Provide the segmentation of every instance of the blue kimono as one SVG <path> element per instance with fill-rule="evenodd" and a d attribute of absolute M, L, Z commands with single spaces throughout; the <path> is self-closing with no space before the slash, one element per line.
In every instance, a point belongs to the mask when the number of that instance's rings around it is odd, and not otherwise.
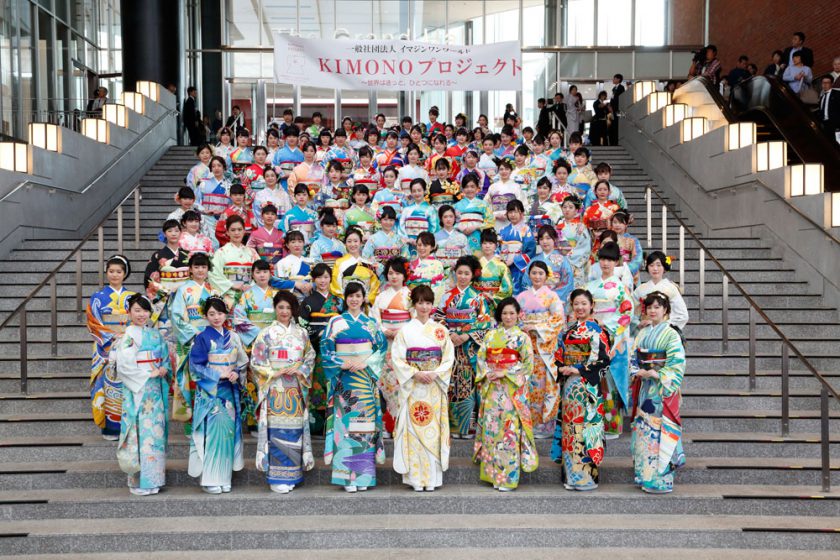
<path fill-rule="evenodd" d="M 219 219 L 218 215 L 226 210 L 231 203 L 229 195 L 230 183 L 224 178 L 221 182 L 212 176 L 198 184 L 196 191 L 196 201 L 193 208 L 202 214 L 202 231 L 212 242 L 214 251 L 220 248 L 215 233 L 216 227 Z"/>
<path fill-rule="evenodd" d="M 538 253 L 532 262 L 543 262 L 548 266 L 550 273 L 546 281 L 546 285 L 555 292 L 566 309 L 570 308 L 569 296 L 575 288 L 574 277 L 574 270 L 569 260 L 560 251 L 555 249 L 551 254 Z M 526 288 L 531 286 L 530 277 L 526 275 L 524 282 Z"/>
<path fill-rule="evenodd" d="M 384 269 L 385 265 L 389 259 L 399 256 L 409 259 L 410 255 L 409 246 L 401 236 L 394 230 L 387 234 L 384 230 L 380 230 L 369 237 L 362 250 L 362 257 L 368 261 L 376 263 L 376 270 L 380 281 L 383 285 L 388 281 L 384 274 Z"/>
<path fill-rule="evenodd" d="M 627 209 L 627 202 L 621 190 L 610 182 L 610 193 L 607 199 L 615 202 L 623 209 Z M 587 194 L 583 202 L 583 208 L 587 208 L 594 203 L 597 198 L 595 194 L 594 189 L 590 189 Z"/>
<path fill-rule="evenodd" d="M 372 210 L 376 213 L 377 217 L 381 217 L 380 210 L 385 207 L 392 207 L 396 214 L 398 222 L 401 215 L 403 207 L 408 204 L 407 197 L 396 189 L 392 190 L 385 188 L 378 190 L 374 196 L 371 206 Z"/>
<path fill-rule="evenodd" d="M 398 231 L 401 236 L 406 239 L 416 239 L 420 232 L 427 231 L 434 234 L 440 229 L 438 213 L 434 207 L 427 202 L 412 203 L 404 207 L 399 220 Z M 414 246 L 410 246 L 410 252 L 413 258 L 417 255 Z"/>
<path fill-rule="evenodd" d="M 309 259 L 313 265 L 323 261 L 331 267 L 333 267 L 337 259 L 346 254 L 346 249 L 343 243 L 336 238 L 328 238 L 324 236 L 319 236 L 312 244 L 310 248 Z"/>
<path fill-rule="evenodd" d="M 476 197 L 471 200 L 465 197 L 456 203 L 454 207 L 457 218 L 456 227 L 462 232 L 465 225 L 470 224 L 479 227 L 467 236 L 470 250 L 473 254 L 480 254 L 481 246 L 480 238 L 482 230 L 495 228 L 495 217 L 489 204 L 481 198 Z"/>
<path fill-rule="evenodd" d="M 278 171 L 280 183 L 284 190 L 288 190 L 288 178 L 298 164 L 304 161 L 304 157 L 302 151 L 296 147 L 292 149 L 285 145 L 282 149 L 276 151 L 271 163 Z"/>
<path fill-rule="evenodd" d="M 283 221 L 279 224 L 279 228 L 285 235 L 292 231 L 299 231 L 303 234 L 305 242 L 305 249 L 309 247 L 314 239 L 318 220 L 317 213 L 314 209 L 307 207 L 303 209 L 296 205 L 284 214 Z"/>
<path fill-rule="evenodd" d="M 172 330 L 176 340 L 177 365 L 173 390 L 173 419 L 188 423 L 192 413 L 192 398 L 193 386 L 187 368 L 187 360 L 194 338 L 207 326 L 207 322 L 202 312 L 202 307 L 205 301 L 210 295 L 209 284 L 200 285 L 191 279 L 185 282 L 170 298 L 171 303 L 169 308 Z"/>
<path fill-rule="evenodd" d="M 529 262 L 534 258 L 536 251 L 536 242 L 527 223 L 523 221 L 518 224 L 508 224 L 499 232 L 500 254 L 501 260 L 507 264 L 510 270 L 513 283 L 513 292 L 516 296 L 527 287 L 525 280 L 528 275 Z"/>

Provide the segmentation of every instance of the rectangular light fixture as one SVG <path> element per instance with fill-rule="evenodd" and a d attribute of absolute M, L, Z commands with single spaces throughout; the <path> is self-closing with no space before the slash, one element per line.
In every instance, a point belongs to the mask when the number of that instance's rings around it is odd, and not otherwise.
<path fill-rule="evenodd" d="M 644 80 L 642 81 L 638 81 L 633 84 L 633 102 L 635 103 L 640 101 L 650 94 L 656 91 L 656 82 L 648 80 Z"/>
<path fill-rule="evenodd" d="M 111 104 L 105 104 L 103 107 L 103 119 L 111 123 L 124 128 L 128 127 L 128 110 L 125 105 Z"/>
<path fill-rule="evenodd" d="M 104 143 L 108 144 L 108 122 L 103 119 L 90 118 L 82 119 L 82 134 L 98 142 Z"/>
<path fill-rule="evenodd" d="M 58 125 L 46 123 L 29 123 L 29 143 L 37 147 L 48 151 L 61 152 L 61 129 Z"/>
<path fill-rule="evenodd" d="M 691 118 L 686 118 L 681 121 L 681 142 L 684 143 L 695 139 L 703 135 L 707 132 L 707 119 L 704 117 L 689 117 Z"/>
<path fill-rule="evenodd" d="M 16 172 L 28 173 L 28 145 L 24 143 L 12 142 L 2 142 L 0 145 L 0 169 Z"/>
<path fill-rule="evenodd" d="M 136 91 L 142 95 L 150 99 L 155 102 L 158 102 L 160 98 L 160 84 L 149 81 L 136 81 Z"/>
<path fill-rule="evenodd" d="M 833 192 L 831 195 L 831 219 L 830 221 L 831 227 L 840 227 L 840 192 Z"/>
<path fill-rule="evenodd" d="M 664 127 L 669 127 L 689 117 L 690 115 L 689 107 L 687 104 L 679 103 L 667 105 L 664 110 Z"/>
<path fill-rule="evenodd" d="M 790 197 L 813 195 L 822 193 L 824 191 L 823 174 L 823 164 L 798 164 L 789 166 L 789 175 Z"/>
<path fill-rule="evenodd" d="M 648 114 L 652 114 L 657 111 L 669 105 L 671 101 L 671 92 L 653 92 L 648 97 Z"/>
<path fill-rule="evenodd" d="M 770 141 L 755 144 L 755 151 L 754 164 L 756 172 L 766 171 L 783 167 L 787 164 L 787 144 L 783 141 Z"/>
<path fill-rule="evenodd" d="M 726 150 L 729 151 L 738 149 L 755 144 L 756 136 L 757 132 L 755 123 L 749 122 L 728 124 L 727 128 L 726 145 Z"/>
<path fill-rule="evenodd" d="M 135 92 L 123 92 L 122 97 L 122 105 L 140 114 L 144 114 L 144 102 L 145 98 L 142 94 Z"/>

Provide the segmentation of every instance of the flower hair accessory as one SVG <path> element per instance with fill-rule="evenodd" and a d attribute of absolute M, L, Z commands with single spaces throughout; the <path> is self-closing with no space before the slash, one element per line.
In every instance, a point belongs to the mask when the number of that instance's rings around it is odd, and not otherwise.
<path fill-rule="evenodd" d="M 667 256 L 666 255 L 665 260 L 666 265 L 671 266 L 672 262 L 672 260 L 670 256 Z"/>

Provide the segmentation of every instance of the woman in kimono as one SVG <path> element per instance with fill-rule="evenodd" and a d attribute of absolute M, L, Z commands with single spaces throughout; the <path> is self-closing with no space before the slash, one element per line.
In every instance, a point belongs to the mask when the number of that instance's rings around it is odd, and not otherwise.
<path fill-rule="evenodd" d="M 551 197 L 552 201 L 560 203 L 568 196 L 573 196 L 577 197 L 578 192 L 575 187 L 568 183 L 568 178 L 571 172 L 571 165 L 566 161 L 561 159 L 555 162 L 553 167 L 554 173 L 550 179 L 552 184 Z"/>
<path fill-rule="evenodd" d="M 379 222 L 381 229 L 368 238 L 362 251 L 362 257 L 368 261 L 375 264 L 380 283 L 387 282 L 385 266 L 389 260 L 395 257 L 409 258 L 410 254 L 408 246 L 403 238 L 399 236 L 395 229 L 396 221 L 396 213 L 393 207 L 385 206 L 379 210 Z"/>
<path fill-rule="evenodd" d="M 633 278 L 635 286 L 639 283 L 641 269 L 644 262 L 644 257 L 641 244 L 638 238 L 628 233 L 627 228 L 632 222 L 632 216 L 625 210 L 619 210 L 613 216 L 611 220 L 611 229 L 616 233 L 623 264 L 628 267 L 629 271 Z"/>
<path fill-rule="evenodd" d="M 629 268 L 620 257 L 613 273 L 623 284 L 628 294 L 632 293 L 634 289 L 634 280 Z M 605 230 L 599 237 L 596 243 L 595 254 L 603 247 L 609 244 L 618 245 L 618 236 L 613 230 Z M 602 277 L 602 273 L 599 261 L 594 263 L 590 268 L 589 280 L 595 280 Z"/>
<path fill-rule="evenodd" d="M 529 266 L 530 287 L 521 293 L 516 298 L 521 307 L 521 319 L 522 329 L 530 336 L 535 355 L 533 371 L 528 388 L 528 399 L 535 438 L 546 439 L 553 437 L 559 401 L 559 391 L 554 353 L 557 347 L 558 338 L 565 324 L 564 304 L 553 290 L 546 285 L 550 270 L 546 262 L 536 261 Z"/>
<path fill-rule="evenodd" d="M 447 328 L 454 347 L 454 367 L 449 388 L 449 417 L 450 431 L 453 438 L 458 439 L 474 438 L 476 427 L 477 395 L 475 381 L 478 347 L 482 342 L 488 329 L 492 327 L 492 302 L 472 285 L 481 274 L 481 263 L 473 256 L 460 257 L 454 267 L 455 286 L 445 294 L 438 312 Z"/>
<path fill-rule="evenodd" d="M 200 212 L 193 210 L 187 210 L 181 218 L 181 227 L 182 231 L 179 240 L 179 246 L 187 255 L 191 256 L 198 253 L 203 253 L 210 256 L 214 250 L 213 241 L 206 235 L 202 231 L 202 218 Z M 216 240 L 217 245 L 219 240 Z"/>
<path fill-rule="evenodd" d="M 186 184 L 196 193 L 199 191 L 201 183 L 211 177 L 212 175 L 209 165 L 214 154 L 211 146 L 207 144 L 202 144 L 196 150 L 196 154 L 200 161 L 190 169 L 185 180 Z"/>
<path fill-rule="evenodd" d="M 643 303 L 650 323 L 637 334 L 634 344 L 632 369 L 633 373 L 633 395 L 632 450 L 634 465 L 634 482 L 646 493 L 659 494 L 672 492 L 674 483 L 674 471 L 685 463 L 682 441 L 682 432 L 680 415 L 681 385 L 685 371 L 685 351 L 680 333 L 670 325 L 666 319 L 671 310 L 668 298 L 659 292 L 653 292 L 646 297 Z"/>
<path fill-rule="evenodd" d="M 530 377 L 533 370 L 533 351 L 530 337 L 517 326 L 521 309 L 517 301 L 511 297 L 501 301 L 494 312 L 498 327 L 487 333 L 478 351 L 476 381 L 480 397 L 480 410 L 473 459 L 480 464 L 480 476 L 482 481 L 490 482 L 498 491 L 512 491 L 518 486 L 522 472 L 533 472 L 538 467 L 538 454 L 532 431 L 530 412 L 527 397 Z"/>
<path fill-rule="evenodd" d="M 689 320 L 689 313 L 678 286 L 664 276 L 671 269 L 671 259 L 660 251 L 653 251 L 647 256 L 645 269 L 651 279 L 640 285 L 633 293 L 633 297 L 636 308 L 636 314 L 634 320 L 634 329 L 644 328 L 651 323 L 646 316 L 643 303 L 644 299 L 652 292 L 659 292 L 668 297 L 671 310 L 667 318 L 671 326 L 683 331 Z"/>
<path fill-rule="evenodd" d="M 208 326 L 196 336 L 188 357 L 189 374 L 196 384 L 188 466 L 188 474 L 193 477 L 199 477 L 203 492 L 217 494 L 230 492 L 233 471 L 243 470 L 244 466 L 240 397 L 240 383 L 244 384 L 248 357 L 237 334 L 225 328 L 228 315 L 228 309 L 223 299 L 217 296 L 211 296 L 204 302 L 203 310 Z"/>
<path fill-rule="evenodd" d="M 525 218 L 523 203 L 519 200 L 511 200 L 507 205 L 507 212 L 508 224 L 499 233 L 499 239 L 501 243 L 500 252 L 500 259 L 505 262 L 510 270 L 513 283 L 513 293 L 518 294 L 527 287 L 528 265 L 536 253 L 536 241 Z"/>
<path fill-rule="evenodd" d="M 398 171 L 394 166 L 388 166 L 380 173 L 383 180 L 382 188 L 377 191 L 372 200 L 371 206 L 371 210 L 380 216 L 384 208 L 390 208 L 395 212 L 395 217 L 401 214 L 403 206 L 406 204 L 407 198 L 405 194 L 396 184 Z"/>
<path fill-rule="evenodd" d="M 287 493 L 304 480 L 304 470 L 311 470 L 314 466 L 309 427 L 308 392 L 312 382 L 311 376 L 315 358 L 315 352 L 310 342 L 307 331 L 297 323 L 299 305 L 296 297 L 288 291 L 281 291 L 274 294 L 273 301 L 276 318 L 272 324 L 261 331 L 254 343 L 251 355 L 251 375 L 258 388 L 258 438 L 256 460 L 257 469 L 265 473 L 271 490 L 278 493 Z"/>
<path fill-rule="evenodd" d="M 412 256 L 416 256 L 417 252 L 416 246 L 418 235 L 422 232 L 427 232 L 433 235 L 439 230 L 439 219 L 436 209 L 426 201 L 426 182 L 421 179 L 416 179 L 411 182 L 410 192 L 412 200 L 402 211 L 399 221 L 399 233 L 407 242 Z"/>
<path fill-rule="evenodd" d="M 332 483 L 343 487 L 350 494 L 376 485 L 376 463 L 384 464 L 385 454 L 382 436 L 382 419 L 377 382 L 380 375 L 387 344 L 384 335 L 374 320 L 364 314 L 363 309 L 366 299 L 363 285 L 357 282 L 350 282 L 345 289 L 344 296 L 346 310 L 340 315 L 332 318 L 323 332 L 321 346 L 325 374 L 329 387 L 327 430 L 324 455 L 326 465 L 332 465 Z"/>
<path fill-rule="evenodd" d="M 425 188 L 429 180 L 429 176 L 425 169 L 419 163 L 422 158 L 422 154 L 421 147 L 416 144 L 410 144 L 407 150 L 408 163 L 399 169 L 395 187 L 405 195 L 410 195 L 411 185 L 418 179 L 422 179 Z"/>
<path fill-rule="evenodd" d="M 220 157 L 225 160 L 227 165 L 231 165 L 230 156 L 236 148 L 232 144 L 233 137 L 231 129 L 224 127 L 219 132 L 219 142 L 213 150 L 213 155 Z"/>
<path fill-rule="evenodd" d="M 369 188 L 364 184 L 358 184 L 353 187 L 351 196 L 353 203 L 345 213 L 344 218 L 345 227 L 348 232 L 350 228 L 355 228 L 361 231 L 363 235 L 363 242 L 367 241 L 373 232 L 376 225 L 376 218 L 371 208 L 368 203 L 370 199 Z"/>
<path fill-rule="evenodd" d="M 623 420 L 622 409 L 629 410 L 629 327 L 633 314 L 632 296 L 628 293 L 625 286 L 614 272 L 620 258 L 619 250 L 616 244 L 608 243 L 597 252 L 602 276 L 589 282 L 586 289 L 593 295 L 595 307 L 593 316 L 611 335 L 610 367 L 604 392 L 606 396 L 604 421 L 606 434 L 606 439 L 617 439 L 623 431 Z"/>
<path fill-rule="evenodd" d="M 266 168 L 274 169 L 270 164 L 266 166 L 266 162 L 268 155 L 268 149 L 264 146 L 256 146 L 253 151 L 254 162 L 246 167 L 241 174 L 242 177 L 241 182 L 242 186 L 246 188 L 247 200 L 253 200 L 256 195 L 265 188 L 266 182 L 264 175 Z"/>
<path fill-rule="evenodd" d="M 579 147 L 574 150 L 573 156 L 574 162 L 569 178 L 569 182 L 575 189 L 579 197 L 584 201 L 590 192 L 596 185 L 598 179 L 590 164 L 590 152 L 588 148 L 583 147 Z M 574 140 L 570 139 L 570 145 Z"/>
<path fill-rule="evenodd" d="M 255 193 L 252 204 L 255 230 L 265 225 L 262 215 L 262 209 L 270 205 L 275 207 L 277 211 L 277 228 L 284 221 L 286 214 L 292 209 L 292 204 L 290 196 L 279 181 L 279 176 L 275 168 L 267 165 L 263 172 L 264 184 L 264 188 Z"/>
<path fill-rule="evenodd" d="M 483 200 L 491 206 L 495 220 L 495 228 L 499 232 L 510 224 L 507 217 L 507 207 L 508 203 L 514 200 L 526 200 L 519 184 L 510 179 L 513 168 L 513 164 L 508 160 L 504 160 L 499 163 L 499 180 L 491 184 Z"/>
<path fill-rule="evenodd" d="M 385 275 L 387 283 L 377 296 L 371 309 L 371 317 L 375 319 L 384 335 L 388 344 L 381 374 L 378 381 L 378 386 L 386 405 L 383 417 L 386 438 L 393 433 L 395 421 L 399 412 L 399 388 L 391 354 L 391 345 L 399 330 L 411 320 L 410 306 L 410 291 L 405 285 L 409 270 L 408 260 L 398 256 L 390 259 L 385 265 Z"/>
<path fill-rule="evenodd" d="M 245 127 L 236 129 L 235 137 L 237 146 L 230 154 L 230 159 L 232 171 L 235 175 L 241 175 L 245 168 L 254 161 L 252 149 L 249 147 L 250 139 L 250 133 Z"/>
<path fill-rule="evenodd" d="M 106 260 L 105 273 L 108 285 L 92 295 L 86 311 L 88 329 L 94 340 L 91 364 L 90 385 L 93 418 L 95 423 L 101 430 L 103 438 L 110 441 L 115 441 L 119 438 L 122 394 L 122 385 L 109 361 L 110 350 L 115 339 L 124 333 L 129 322 L 128 307 L 128 299 L 135 293 L 125 289 L 123 283 L 130 273 L 130 266 L 127 258 L 121 255 L 115 255 Z"/>
<path fill-rule="evenodd" d="M 478 291 L 486 296 L 491 305 L 491 310 L 495 308 L 498 303 L 504 299 L 511 296 L 513 292 L 513 284 L 508 266 L 497 256 L 496 251 L 498 247 L 498 235 L 494 229 L 488 229 L 481 232 L 481 256 L 480 260 L 481 274 L 474 282 L 474 286 Z"/>
<path fill-rule="evenodd" d="M 214 251 L 220 247 L 215 235 L 216 226 L 219 218 L 231 203 L 229 194 L 230 184 L 225 176 L 226 164 L 222 158 L 215 156 L 211 159 L 210 166 L 212 176 L 201 182 L 196 192 L 195 210 L 202 214 L 202 230 L 211 240 Z"/>
<path fill-rule="evenodd" d="M 243 242 L 245 234 L 245 221 L 240 215 L 233 215 L 226 218 L 226 231 L 230 241 L 214 253 L 212 260 L 213 266 L 209 273 L 208 278 L 214 292 L 222 295 L 232 309 L 249 286 L 252 264 L 259 259 L 259 256 L 253 248 L 246 246 Z"/>
<path fill-rule="evenodd" d="M 561 206 L 563 214 L 563 220 L 558 223 L 557 229 L 560 236 L 558 248 L 569 260 L 574 272 L 575 287 L 582 287 L 586 284 L 589 274 L 591 246 L 591 238 L 585 225 L 581 222 L 579 214 L 582 203 L 578 197 L 570 195 L 563 199 Z"/>
<path fill-rule="evenodd" d="M 445 204 L 438 209 L 439 218 L 442 227 L 435 235 L 436 247 L 435 257 L 443 263 L 447 287 L 452 286 L 454 281 L 452 268 L 460 257 L 472 254 L 467 237 L 461 232 L 455 229 L 456 213 L 452 206 Z"/>
<path fill-rule="evenodd" d="M 545 225 L 540 227 L 537 233 L 538 241 L 541 251 L 531 262 L 543 262 L 548 267 L 549 273 L 545 283 L 548 288 L 555 292 L 564 309 L 568 306 L 569 296 L 574 288 L 574 271 L 569 261 L 556 247 L 558 240 L 557 230 L 551 226 Z M 531 287 L 530 274 L 525 283 L 525 287 Z"/>
<path fill-rule="evenodd" d="M 474 255 L 479 255 L 481 250 L 481 232 L 488 229 L 494 229 L 495 223 L 495 217 L 488 203 L 478 197 L 481 183 L 481 178 L 476 174 L 472 173 L 464 176 L 461 180 L 461 191 L 464 197 L 454 205 L 456 216 L 456 228 L 468 238 L 470 252 Z"/>
<path fill-rule="evenodd" d="M 448 469 L 449 449 L 449 430 L 447 398 L 454 359 L 453 344 L 446 328 L 432 320 L 431 315 L 434 308 L 434 294 L 429 287 L 420 285 L 411 292 L 411 302 L 415 311 L 415 318 L 400 330 L 393 342 L 392 355 L 399 386 L 399 413 L 394 444 L 394 470 L 402 474 L 403 483 L 412 487 L 416 491 L 433 491 L 442 485 L 443 472 Z"/>
<path fill-rule="evenodd" d="M 338 297 L 342 296 L 347 285 L 351 282 L 358 282 L 362 284 L 369 299 L 368 303 L 372 304 L 378 293 L 380 284 L 374 265 L 363 259 L 361 252 L 362 251 L 363 235 L 359 229 L 350 228 L 345 236 L 344 242 L 347 253 L 336 260 L 332 273 L 332 281 L 330 287 L 331 292 Z"/>
<path fill-rule="evenodd" d="M 310 198 L 314 198 L 320 191 L 320 187 L 324 182 L 326 177 L 324 168 L 316 159 L 317 149 L 314 144 L 310 143 L 302 148 L 304 161 L 297 165 L 289 176 L 287 182 L 288 190 L 290 194 L 294 192 L 295 188 L 298 184 L 302 184 L 306 186 L 308 190 Z"/>
<path fill-rule="evenodd" d="M 190 279 L 183 283 L 171 297 L 170 316 L 173 331 L 176 341 L 177 366 L 173 388 L 173 404 L 172 419 L 185 423 L 185 433 L 189 436 L 193 407 L 193 392 L 195 385 L 191 378 L 186 363 L 195 337 L 205 329 L 207 322 L 202 311 L 204 304 L 211 294 L 207 277 L 212 265 L 208 256 L 202 253 L 198 253 L 190 257 L 188 264 Z"/>
<path fill-rule="evenodd" d="M 594 298 L 586 289 L 575 289 L 571 296 L 571 305 L 574 315 L 574 323 L 560 337 L 556 358 L 558 365 L 558 380 L 562 385 L 562 401 L 551 451 L 552 460 L 562 465 L 562 479 L 565 489 L 585 491 L 596 489 L 600 480 L 598 468 L 604 457 L 604 402 L 601 388 L 610 362 L 610 347 L 609 334 L 592 317 Z"/>
<path fill-rule="evenodd" d="M 609 229 L 612 216 L 620 210 L 619 205 L 615 202 L 608 199 L 609 193 L 609 182 L 605 181 L 598 181 L 594 188 L 596 196 L 596 201 L 586 209 L 583 215 L 583 224 L 590 230 L 590 234 L 593 239 L 597 238 L 603 231 Z"/>
<path fill-rule="evenodd" d="M 434 235 L 426 230 L 418 235 L 416 243 L 417 258 L 410 262 L 410 271 L 407 284 L 410 289 L 422 284 L 429 285 L 432 289 L 436 296 L 436 303 L 440 302 L 446 287 L 446 276 L 443 263 L 432 255 L 436 249 L 436 241 Z"/>
<path fill-rule="evenodd" d="M 166 448 L 168 431 L 169 379 L 173 375 L 167 342 L 159 332 L 147 324 L 152 313 L 152 302 L 144 295 L 134 294 L 128 301 L 131 323 L 126 329 L 125 334 L 116 341 L 110 352 L 110 361 L 115 364 L 117 376 L 122 384 L 122 410 L 120 435 L 117 447 L 117 457 L 120 467 L 128 476 L 130 494 L 142 496 L 157 494 L 165 482 Z"/>

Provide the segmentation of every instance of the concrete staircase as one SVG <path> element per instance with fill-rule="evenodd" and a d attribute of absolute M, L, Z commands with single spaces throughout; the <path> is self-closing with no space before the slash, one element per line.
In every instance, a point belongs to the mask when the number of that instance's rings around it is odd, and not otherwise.
<path fill-rule="evenodd" d="M 558 466 L 548 458 L 549 442 L 540 440 L 541 465 L 515 492 L 504 496 L 479 482 L 477 467 L 470 462 L 471 442 L 453 440 L 453 459 L 441 491 L 418 494 L 401 485 L 389 462 L 378 471 L 379 488 L 352 496 L 329 484 L 329 470 L 320 459 L 303 486 L 287 496 L 272 495 L 253 462 L 255 440 L 247 435 L 246 470 L 235 475 L 232 494 L 206 496 L 186 473 L 188 445 L 177 425 L 171 431 L 166 491 L 156 497 L 130 497 L 114 456 L 114 444 L 102 440 L 91 420 L 87 388 L 90 341 L 75 307 L 73 262 L 58 277 L 59 358 L 50 357 L 48 295 L 46 290 L 29 304 L 29 395 L 19 394 L 18 327 L 0 331 L 0 555 L 54 558 L 149 558 L 191 558 L 199 549 L 206 558 L 223 558 L 245 550 L 269 551 L 270 557 L 320 558 L 369 558 L 433 552 L 445 557 L 508 558 L 511 553 L 530 558 L 569 558 L 599 551 L 617 559 L 674 553 L 683 558 L 835 558 L 840 545 L 840 492 L 822 493 L 819 486 L 819 385 L 794 359 L 791 366 L 791 436 L 780 438 L 780 347 L 767 325 L 758 326 L 758 390 L 747 392 L 747 315 L 745 301 L 730 291 L 731 352 L 721 353 L 721 276 L 707 263 L 706 310 L 698 317 L 698 250 L 687 238 L 685 297 L 692 314 L 688 329 L 688 372 L 684 386 L 685 447 L 689 464 L 677 474 L 677 491 L 669 496 L 648 496 L 633 487 L 628 433 L 607 445 L 600 489 L 590 494 L 563 491 Z M 716 238 L 703 240 L 815 364 L 840 386 L 840 317 L 758 238 Z M 142 180 L 142 244 L 133 247 L 133 209 L 125 209 L 126 252 L 134 267 L 128 286 L 139 290 L 144 262 L 159 245 L 155 237 L 162 219 L 173 207 L 173 196 L 194 159 L 191 148 L 172 148 Z M 0 317 L 4 317 L 77 243 L 71 240 L 29 241 L 0 264 Z M 597 148 L 593 161 L 609 161 L 637 219 L 632 231 L 644 241 L 644 188 L 650 179 L 622 148 Z M 96 289 L 98 265 L 95 240 L 87 244 L 83 255 L 85 298 Z M 831 402 L 832 456 L 835 484 L 840 485 L 840 407 Z M 105 227 L 106 255 L 116 251 L 116 219 Z M 676 254 L 677 229 L 673 224 L 668 228 L 670 254 Z M 653 233 L 656 247 L 662 221 L 656 218 Z M 316 440 L 316 458 L 324 444 Z"/>

